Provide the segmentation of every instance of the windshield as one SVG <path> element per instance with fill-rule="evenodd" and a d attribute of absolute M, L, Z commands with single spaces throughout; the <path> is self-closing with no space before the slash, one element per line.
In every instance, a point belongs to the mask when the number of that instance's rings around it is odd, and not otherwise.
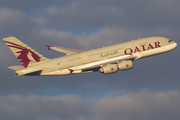
<path fill-rule="evenodd" d="M 171 40 L 167 41 L 169 42 L 173 41 Z"/>

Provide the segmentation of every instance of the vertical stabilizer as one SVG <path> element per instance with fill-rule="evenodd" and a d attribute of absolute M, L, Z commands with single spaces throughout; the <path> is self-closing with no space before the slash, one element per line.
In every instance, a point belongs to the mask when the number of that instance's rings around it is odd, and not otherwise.
<path fill-rule="evenodd" d="M 3 39 L 7 45 L 18 59 L 25 68 L 27 68 L 29 66 L 34 65 L 39 62 L 46 60 L 47 58 L 42 55 L 41 54 L 37 52 L 33 49 L 22 42 L 16 38 L 14 37 L 8 37 Z"/>

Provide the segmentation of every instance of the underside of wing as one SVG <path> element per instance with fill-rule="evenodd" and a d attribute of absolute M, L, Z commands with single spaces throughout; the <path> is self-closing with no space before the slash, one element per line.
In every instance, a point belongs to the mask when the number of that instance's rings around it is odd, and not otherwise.
<path fill-rule="evenodd" d="M 80 66 L 79 65 L 79 69 L 83 70 L 81 71 L 84 72 L 93 72 L 100 71 L 102 73 L 106 74 L 110 74 L 118 71 L 119 70 L 127 70 L 132 68 L 133 66 L 132 61 L 136 59 L 138 57 L 134 56 L 130 56 L 127 55 L 123 56 L 122 56 L 116 59 L 112 59 L 114 58 L 107 60 L 105 60 L 101 61 L 88 64 Z"/>
<path fill-rule="evenodd" d="M 89 63 L 90 64 L 81 65 L 77 67 L 75 67 L 76 69 L 75 70 L 89 71 L 93 70 L 91 71 L 98 71 L 100 68 L 109 64 L 116 64 L 121 61 L 128 61 L 128 60 L 132 61 L 136 59 L 137 57 L 138 56 L 125 55 L 124 56 L 120 56 L 115 58 L 108 59 L 95 62 Z M 73 67 L 72 69 L 74 69 Z"/>
<path fill-rule="evenodd" d="M 69 48 L 58 46 L 52 46 L 52 47 L 47 45 L 49 51 L 51 49 L 58 51 L 59 52 L 65 53 L 66 55 L 70 55 L 82 52 L 87 51 L 88 50 L 77 49 Z"/>

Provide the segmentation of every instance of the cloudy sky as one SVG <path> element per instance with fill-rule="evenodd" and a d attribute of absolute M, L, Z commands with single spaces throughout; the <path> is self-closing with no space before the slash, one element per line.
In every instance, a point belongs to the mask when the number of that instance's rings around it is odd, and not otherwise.
<path fill-rule="evenodd" d="M 134 61 L 134 68 L 126 71 L 120 71 L 116 73 L 108 75 L 104 75 L 98 72 L 94 73 L 65 76 L 61 76 L 31 77 L 27 76 L 15 77 L 14 71 L 7 68 L 9 66 L 16 65 L 20 65 L 20 63 L 6 45 L 3 40 L 0 40 L 0 77 L 0 119 L 3 120 L 95 120 L 180 120 L 180 74 L 179 69 L 180 67 L 179 60 L 180 62 L 179 47 L 172 51 L 162 54 Z M 0 0 L 0 38 L 12 36 L 16 37 L 48 58 L 55 58 L 65 55 L 56 51 L 48 51 L 45 45 L 70 47 L 80 49 L 94 49 L 99 47 L 111 45 L 139 38 L 154 36 L 163 36 L 171 39 L 180 44 L 180 13 L 179 0 L 88 0 Z"/>

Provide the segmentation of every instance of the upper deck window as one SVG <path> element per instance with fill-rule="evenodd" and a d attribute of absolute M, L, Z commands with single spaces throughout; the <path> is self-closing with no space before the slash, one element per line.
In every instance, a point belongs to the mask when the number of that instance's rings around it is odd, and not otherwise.
<path fill-rule="evenodd" d="M 171 40 L 167 41 L 169 42 L 173 41 Z"/>

